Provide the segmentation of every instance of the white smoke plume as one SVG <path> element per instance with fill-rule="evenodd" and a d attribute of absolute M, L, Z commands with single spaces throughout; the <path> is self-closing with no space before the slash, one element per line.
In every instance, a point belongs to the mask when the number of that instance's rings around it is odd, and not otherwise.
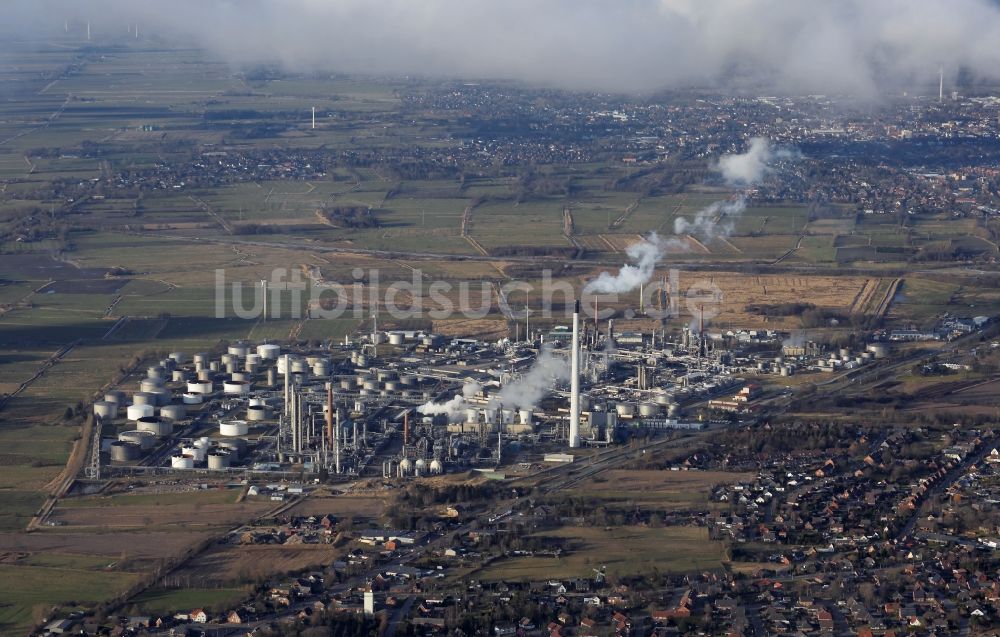
<path fill-rule="evenodd" d="M 599 294 L 626 293 L 650 281 L 657 265 L 664 253 L 665 247 L 664 241 L 654 232 L 641 241 L 631 244 L 626 250 L 626 254 L 634 263 L 623 265 L 618 274 L 613 275 L 606 271 L 601 273 L 598 277 L 587 283 L 583 290 L 584 294 L 592 293 Z"/>
<path fill-rule="evenodd" d="M 1000 7 L 992 0 L 688 0 L 507 0 L 500 2 L 465 0 L 148 0 L 6 0 L 0 30 L 22 38 L 58 36 L 68 19 L 79 34 L 81 21 L 91 20 L 96 43 L 128 35 L 126 24 L 139 22 L 144 38 L 189 39 L 237 67 L 277 63 L 290 70 L 509 79 L 574 88 L 644 92 L 690 86 L 764 87 L 783 92 L 876 95 L 882 90 L 919 87 L 936 94 L 937 69 L 943 64 L 947 78 L 957 77 L 959 69 L 984 79 L 1000 77 Z"/>
<path fill-rule="evenodd" d="M 554 354 L 550 348 L 542 348 L 533 366 L 519 378 L 502 387 L 500 391 L 489 403 L 492 408 L 499 406 L 504 408 L 523 409 L 534 409 L 552 387 L 559 382 L 568 380 L 570 376 L 570 363 L 566 357 Z"/>
<path fill-rule="evenodd" d="M 465 411 L 468 407 L 468 400 L 477 394 L 483 388 L 480 384 L 474 381 L 468 380 L 463 386 L 461 394 L 456 394 L 449 401 L 437 403 L 430 401 L 418 407 L 416 411 L 426 416 L 447 415 L 449 422 L 462 422 L 465 417 Z"/>
<path fill-rule="evenodd" d="M 746 209 L 746 202 L 743 197 L 732 200 L 716 202 L 701 210 L 690 220 L 679 216 L 674 223 L 674 231 L 676 235 L 687 234 L 693 235 L 702 240 L 707 240 L 730 237 L 739 218 Z"/>
<path fill-rule="evenodd" d="M 780 160 L 792 159 L 798 156 L 797 152 L 784 148 L 775 148 L 768 139 L 760 137 L 750 139 L 747 151 L 741 154 L 728 155 L 721 157 L 714 168 L 720 172 L 727 183 L 736 186 L 745 186 L 760 183 L 773 169 L 773 162 Z"/>

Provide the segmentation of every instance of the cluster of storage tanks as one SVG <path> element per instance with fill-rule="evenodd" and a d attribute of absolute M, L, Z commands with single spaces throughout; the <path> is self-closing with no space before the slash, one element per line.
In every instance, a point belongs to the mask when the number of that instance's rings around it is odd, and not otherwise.
<path fill-rule="evenodd" d="M 429 462 L 423 458 L 419 458 L 415 460 L 408 458 L 404 458 L 398 461 L 394 460 L 387 460 L 383 465 L 383 477 L 418 477 L 430 475 L 439 475 L 443 473 L 444 468 L 442 463 L 439 459 L 434 459 Z"/>
<path fill-rule="evenodd" d="M 246 442 L 239 438 L 214 441 L 207 437 L 201 437 L 196 440 L 184 442 L 171 457 L 171 469 L 193 469 L 197 467 L 204 467 L 210 470 L 222 471 L 228 469 L 232 462 L 241 460 L 246 451 Z"/>
<path fill-rule="evenodd" d="M 124 413 L 125 419 L 136 428 L 123 431 L 110 446 L 110 455 L 113 462 L 125 463 L 137 460 L 163 440 L 172 436 L 177 423 L 187 417 L 189 408 L 195 408 L 216 391 L 218 378 L 224 373 L 221 385 L 223 395 L 230 398 L 243 398 L 250 393 L 254 374 L 270 363 L 278 362 L 281 351 L 280 346 L 272 344 L 259 345 L 254 350 L 246 344 L 234 344 L 217 360 L 211 360 L 208 354 L 199 353 L 190 358 L 182 352 L 175 352 L 147 369 L 145 378 L 140 380 L 138 390 L 128 399 L 124 391 L 111 391 L 93 405 L 94 414 L 107 422 L 115 421 Z M 234 456 L 231 449 L 224 448 L 238 443 L 217 443 L 200 462 L 206 462 L 210 468 L 225 468 Z M 271 417 L 271 411 L 263 399 L 249 399 L 247 420 L 264 420 Z M 235 421 L 220 424 L 220 435 L 224 437 L 246 436 L 248 428 L 246 421 Z M 175 394 L 167 385 L 168 381 L 182 387 L 178 402 L 174 402 Z M 272 364 L 268 370 L 268 379 L 273 387 L 276 383 L 276 367 Z M 171 465 L 185 467 L 187 460 L 178 460 Z M 245 443 L 240 440 L 239 453 L 245 449 Z"/>

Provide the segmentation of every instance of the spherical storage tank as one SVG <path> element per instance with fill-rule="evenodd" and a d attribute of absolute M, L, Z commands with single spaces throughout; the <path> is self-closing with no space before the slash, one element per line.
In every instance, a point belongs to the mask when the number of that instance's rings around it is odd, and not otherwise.
<path fill-rule="evenodd" d="M 411 459 L 405 458 L 399 463 L 398 470 L 399 476 L 402 477 L 410 475 L 413 469 L 413 465 Z"/>
<path fill-rule="evenodd" d="M 635 405 L 632 403 L 622 402 L 616 404 L 616 408 L 617 414 L 621 417 L 630 417 L 634 416 L 635 412 Z"/>
<path fill-rule="evenodd" d="M 433 475 L 440 475 L 443 471 L 443 465 L 439 460 L 435 459 L 430 464 L 430 473 Z"/>
<path fill-rule="evenodd" d="M 118 416 L 118 404 L 113 402 L 101 401 L 96 401 L 93 406 L 95 416 L 96 416 L 106 419 L 112 419 Z"/>
<path fill-rule="evenodd" d="M 234 420 L 235 421 L 220 422 L 219 429 L 220 436 L 232 437 L 239 436 L 245 436 L 248 434 L 249 426 L 246 421 Z"/>
<path fill-rule="evenodd" d="M 141 455 L 141 448 L 135 443 L 119 441 L 112 442 L 110 448 L 112 462 L 127 462 L 137 460 Z"/>
<path fill-rule="evenodd" d="M 414 466 L 415 470 L 415 474 L 418 476 L 425 475 L 427 471 L 427 462 L 421 458 L 416 461 Z"/>
<path fill-rule="evenodd" d="M 174 469 L 193 469 L 194 465 L 194 457 L 189 455 L 180 454 L 176 454 L 171 457 L 171 467 Z"/>
<path fill-rule="evenodd" d="M 650 418 L 656 416 L 660 410 L 660 406 L 655 403 L 648 402 L 644 402 L 639 405 L 639 410 L 640 416 L 646 418 Z"/>
<path fill-rule="evenodd" d="M 173 426 L 172 422 L 164 420 L 158 417 L 150 415 L 137 419 L 137 429 L 141 431 L 147 431 L 159 437 L 164 437 L 172 435 L 173 431 Z"/>
<path fill-rule="evenodd" d="M 182 405 L 167 405 L 160 408 L 160 417 L 175 420 L 180 420 L 186 417 L 186 408 Z"/>
<path fill-rule="evenodd" d="M 142 418 L 153 417 L 155 409 L 152 405 L 144 404 L 134 404 L 127 407 L 127 416 L 128 420 L 137 421 Z"/>

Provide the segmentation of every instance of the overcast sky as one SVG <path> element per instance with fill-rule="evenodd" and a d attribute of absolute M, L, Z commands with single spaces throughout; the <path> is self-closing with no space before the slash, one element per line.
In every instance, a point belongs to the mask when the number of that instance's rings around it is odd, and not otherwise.
<path fill-rule="evenodd" d="M 64 19 L 90 20 L 96 38 L 109 34 L 119 38 L 129 20 L 139 21 L 141 33 L 167 37 L 190 36 L 237 66 L 277 62 L 290 69 L 515 79 L 560 87 L 648 92 L 664 88 L 712 84 L 721 78 L 739 78 L 741 83 L 790 92 L 875 94 L 877 86 L 935 85 L 941 64 L 952 78 L 961 66 L 982 77 L 1000 76 L 1000 10 L 993 0 L 10 0 L 2 29 L 43 38 L 62 30 Z"/>

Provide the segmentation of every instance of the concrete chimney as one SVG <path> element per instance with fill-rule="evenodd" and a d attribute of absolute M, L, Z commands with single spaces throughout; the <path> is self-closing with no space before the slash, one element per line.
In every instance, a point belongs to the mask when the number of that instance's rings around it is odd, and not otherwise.
<path fill-rule="evenodd" d="M 573 317 L 573 322 L 571 360 L 571 383 L 569 437 L 569 448 L 576 448 L 580 446 L 579 424 L 580 418 L 579 408 L 580 404 L 580 338 L 580 302 L 576 300 Z"/>

